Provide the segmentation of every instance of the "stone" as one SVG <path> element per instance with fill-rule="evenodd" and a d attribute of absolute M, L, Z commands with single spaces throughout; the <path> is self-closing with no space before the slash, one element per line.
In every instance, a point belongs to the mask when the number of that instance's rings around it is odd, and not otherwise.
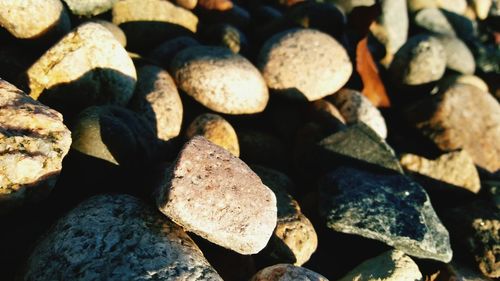
<path fill-rule="evenodd" d="M 305 268 L 296 266 L 289 264 L 277 264 L 263 269 L 255 274 L 250 281 L 314 281 L 328 281 L 328 279 L 321 275 L 315 272 Z"/>
<path fill-rule="evenodd" d="M 4 28 L 11 33 L 14 37 L 22 39 L 33 39 L 41 37 L 50 32 L 60 35 L 67 33 L 71 27 L 69 17 L 60 0 L 28 0 L 24 1 L 8 0 L 0 1 L 0 26 Z"/>
<path fill-rule="evenodd" d="M 322 99 L 309 103 L 309 109 L 308 107 L 310 118 L 317 122 L 326 126 L 331 127 L 335 129 L 342 128 L 346 121 L 342 115 L 337 107 L 331 102 L 325 99 Z"/>
<path fill-rule="evenodd" d="M 248 114 L 257 113 L 263 111 L 267 104 L 269 97 L 267 88 L 264 80 L 258 70 L 244 57 L 233 53 L 228 48 L 216 47 L 199 46 L 186 49 L 178 53 L 173 60 L 170 68 L 178 87 L 192 97 L 197 101 L 213 111 L 228 114 Z"/>
<path fill-rule="evenodd" d="M 83 202 L 61 219 L 57 223 L 36 247 L 28 261 L 27 269 L 23 280 L 56 280 L 60 279 L 79 280 L 223 280 L 209 264 L 198 247 L 181 228 L 160 215 L 144 203 L 132 196 L 119 194 L 95 196 Z"/>
<path fill-rule="evenodd" d="M 416 263 L 408 256 L 404 252 L 396 250 L 390 250 L 379 255 L 364 262 L 352 270 L 345 276 L 338 281 L 411 281 L 422 280 L 423 277 Z"/>
<path fill-rule="evenodd" d="M 475 60 L 473 55 L 465 43 L 461 40 L 455 37 L 449 36 L 438 36 L 439 43 L 443 46 L 446 56 L 446 67 L 451 70 L 464 74 L 473 74 L 475 71 Z"/>
<path fill-rule="evenodd" d="M 432 33 L 451 36 L 456 36 L 454 28 L 444 13 L 440 9 L 434 8 L 426 8 L 419 11 L 415 14 L 414 19 L 415 25 L 423 29 Z"/>
<path fill-rule="evenodd" d="M 416 12 L 423 9 L 430 8 L 439 8 L 455 13 L 460 14 L 464 14 L 466 10 L 467 6 L 467 0 L 409 0 L 408 5 L 410 12 Z"/>
<path fill-rule="evenodd" d="M 243 53 L 247 50 L 248 46 L 248 41 L 245 34 L 237 28 L 231 25 L 227 24 L 216 24 L 211 26 L 207 27 L 203 35 L 208 45 L 212 45 L 224 47 L 228 48 L 235 54 L 239 53 Z"/>
<path fill-rule="evenodd" d="M 245 255 L 258 253 L 266 246 L 276 226 L 277 216 L 276 198 L 274 194 L 247 165 L 229 152 L 200 136 L 196 136 L 185 144 L 168 174 L 164 184 L 157 190 L 156 201 L 159 210 L 185 229 L 202 237 L 213 243 Z"/>
<path fill-rule="evenodd" d="M 274 91 L 291 98 L 312 101 L 320 99 L 337 91 L 347 82 L 354 68 L 344 47 L 328 34 L 312 29 L 292 29 L 277 34 L 266 41 L 261 49 L 258 57 L 257 64 L 269 88 Z"/>
<path fill-rule="evenodd" d="M 439 80 L 444 74 L 446 67 L 446 54 L 444 49 L 436 38 L 426 35 L 417 35 L 410 38 L 398 51 L 395 55 L 390 67 L 390 72 L 395 82 L 404 85 L 414 86 L 428 83 Z"/>
<path fill-rule="evenodd" d="M 414 105 L 406 111 L 407 119 L 419 129 L 421 133 L 433 141 L 442 151 L 451 151 L 459 149 L 465 149 L 474 160 L 475 164 L 492 173 L 500 169 L 500 128 L 500 106 L 497 100 L 490 94 L 470 85 L 462 84 L 455 84 L 442 93 Z"/>
<path fill-rule="evenodd" d="M 447 263 L 452 259 L 452 253 L 448 232 L 437 216 L 426 193 L 422 187 L 404 175 L 375 173 L 347 167 L 340 167 L 322 178 L 319 183 L 320 199 L 320 212 L 326 219 L 327 226 L 335 231 L 344 233 L 357 235 L 383 242 L 409 255 L 421 258 L 437 260 Z"/>
<path fill-rule="evenodd" d="M 452 262 L 446 264 L 442 271 L 440 272 L 438 280 L 450 280 L 473 281 L 492 281 L 492 279 L 486 278 L 478 269 L 471 267 L 470 263 L 465 263 L 461 261 L 452 260 Z"/>
<path fill-rule="evenodd" d="M 146 65 L 138 69 L 138 79 L 135 92 L 130 104 L 130 108 L 143 116 L 155 131 L 156 135 L 159 140 L 166 141 L 179 135 L 181 128 L 183 117 L 183 107 L 182 102 L 176 87 L 175 83 L 169 73 L 159 67 L 151 65 Z"/>
<path fill-rule="evenodd" d="M 429 159 L 413 154 L 405 154 L 401 157 L 400 162 L 404 169 L 411 173 L 415 173 L 421 175 L 440 181 L 459 187 L 461 187 L 474 193 L 478 193 L 481 187 L 481 185 L 478 172 L 470 155 L 466 151 L 462 150 L 444 154 L 434 160 Z"/>
<path fill-rule="evenodd" d="M 376 4 L 376 0 L 329 0 L 329 2 L 331 2 L 340 7 L 345 13 L 349 14 L 354 8 L 359 7 L 367 7 L 372 6 Z"/>
<path fill-rule="evenodd" d="M 92 21 L 101 25 L 111 32 L 117 41 L 124 47 L 126 47 L 127 41 L 127 39 L 125 33 L 116 25 L 108 21 L 102 20 L 94 20 Z"/>
<path fill-rule="evenodd" d="M 472 0 L 472 5 L 477 16 L 480 20 L 483 20 L 487 18 L 491 7 L 492 7 L 493 1 L 491 0 Z"/>
<path fill-rule="evenodd" d="M 500 278 L 500 261 L 498 258 L 500 254 L 500 219 L 497 215 L 497 218 L 488 220 L 482 219 L 475 219 L 472 226 L 474 230 L 474 242 L 479 251 L 476 255 L 476 261 L 478 264 L 481 271 L 487 276 L 493 278 Z"/>
<path fill-rule="evenodd" d="M 361 93 L 355 90 L 347 89 L 343 89 L 333 95 L 327 97 L 327 99 L 333 103 L 340 112 L 346 121 L 347 124 L 353 124 L 357 122 L 362 122 L 369 126 L 374 131 L 384 140 L 387 136 L 387 127 L 384 118 L 378 109 Z"/>
<path fill-rule="evenodd" d="M 198 0 L 176 0 L 175 3 L 179 6 L 184 8 L 190 10 L 194 9 L 198 3 Z"/>
<path fill-rule="evenodd" d="M 446 75 L 439 83 L 439 90 L 444 91 L 451 86 L 452 86 L 458 83 L 471 85 L 476 87 L 480 89 L 484 92 L 489 92 L 489 90 L 488 86 L 484 80 L 483 80 L 479 77 L 474 75 L 460 74 L 453 74 L 449 75 Z"/>
<path fill-rule="evenodd" d="M 173 39 L 167 41 L 159 45 L 150 52 L 147 57 L 157 62 L 162 66 L 167 69 L 170 67 L 171 62 L 177 53 L 187 48 L 194 46 L 200 45 L 198 41 L 191 37 L 187 36 L 180 36 Z"/>
<path fill-rule="evenodd" d="M 62 161 L 68 152 L 71 144 L 71 133 L 63 123 L 62 115 L 54 110 L 32 99 L 14 86 L 0 78 L 0 121 L 1 125 L 0 138 L 0 215 L 28 203 L 44 199 L 52 189 L 62 168 Z"/>
<path fill-rule="evenodd" d="M 103 13 L 112 9 L 113 5 L 119 1 L 117 0 L 88 0 L 84 1 L 76 0 L 63 0 L 68 6 L 72 14 L 79 16 L 92 17 Z"/>
<path fill-rule="evenodd" d="M 200 115 L 193 120 L 186 130 L 186 137 L 190 139 L 197 135 L 201 135 L 211 142 L 225 149 L 238 158 L 240 153 L 239 146 L 238 137 L 235 130 L 229 122 L 219 115 L 210 113 L 206 113 L 201 115 Z"/>
<path fill-rule="evenodd" d="M 252 170 L 261 178 L 263 183 L 271 189 L 276 194 L 278 213 L 278 219 L 276 228 L 274 234 L 266 248 L 263 252 L 267 252 L 268 257 L 273 263 L 282 262 L 287 262 L 295 265 L 300 266 L 307 262 L 316 250 L 318 244 L 318 240 L 316 232 L 311 222 L 306 216 L 302 214 L 301 209 L 298 203 L 289 193 L 296 188 L 289 177 L 278 171 L 260 166 L 251 166 Z"/>
<path fill-rule="evenodd" d="M 89 106 L 97 104 L 114 104 L 123 105 L 127 104 L 132 96 L 136 81 L 136 71 L 133 63 L 125 50 L 109 31 L 99 24 L 90 22 L 81 25 L 67 35 L 45 53 L 27 70 L 27 74 L 31 97 L 51 106 L 65 114 L 74 114 Z"/>

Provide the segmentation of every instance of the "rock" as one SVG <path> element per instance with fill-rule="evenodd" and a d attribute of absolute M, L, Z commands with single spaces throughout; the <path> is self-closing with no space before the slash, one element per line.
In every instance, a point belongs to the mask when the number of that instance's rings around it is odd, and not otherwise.
<path fill-rule="evenodd" d="M 384 118 L 378 109 L 361 93 L 355 90 L 343 89 L 335 94 L 328 97 L 327 99 L 333 103 L 339 110 L 342 115 L 345 119 L 347 124 L 353 124 L 357 122 L 362 122 L 369 126 L 374 131 L 384 140 L 387 136 L 387 129 Z"/>
<path fill-rule="evenodd" d="M 227 24 L 218 24 L 207 27 L 203 35 L 209 45 L 213 45 L 218 46 L 229 48 L 234 54 L 240 53 L 244 53 L 248 47 L 248 41 L 245 34 L 234 26 Z"/>
<path fill-rule="evenodd" d="M 277 264 L 263 269 L 254 275 L 250 281 L 313 281 L 329 281 L 325 277 L 315 272 L 305 268 L 296 266 L 289 264 Z"/>
<path fill-rule="evenodd" d="M 228 48 L 200 46 L 186 49 L 177 54 L 171 64 L 171 71 L 179 88 L 208 108 L 217 112 L 229 114 L 246 114 L 257 113 L 263 111 L 267 104 L 269 96 L 267 88 L 264 80 L 257 69 L 245 58 L 239 55 L 232 53 Z"/>
<path fill-rule="evenodd" d="M 427 159 L 418 155 L 408 154 L 403 155 L 400 161 L 405 170 L 456 186 L 461 187 L 474 193 L 478 193 L 481 187 L 479 175 L 471 157 L 467 152 L 462 150 L 460 151 L 447 153 L 434 160 Z"/>
<path fill-rule="evenodd" d="M 348 55 L 343 46 L 327 34 L 311 29 L 292 29 L 277 34 L 267 40 L 260 51 L 257 64 L 269 88 L 288 97 L 296 99 L 305 99 L 312 101 L 322 98 L 339 90 L 350 78 L 353 68 Z"/>
<path fill-rule="evenodd" d="M 195 8 L 198 2 L 198 0 L 177 0 L 175 1 L 177 5 L 186 9 L 187 9 L 191 10 Z"/>
<path fill-rule="evenodd" d="M 461 40 L 455 37 L 449 36 L 438 36 L 437 38 L 444 49 L 446 56 L 446 65 L 448 69 L 464 74 L 473 74 L 475 71 L 475 60 L 471 52 L 465 43 Z"/>
<path fill-rule="evenodd" d="M 422 275 L 416 263 L 408 256 L 404 252 L 396 250 L 391 250 L 364 262 L 355 268 L 338 281 L 411 281 L 422 280 Z"/>
<path fill-rule="evenodd" d="M 439 280 L 450 280 L 473 281 L 492 281 L 492 279 L 487 278 L 478 270 L 480 269 L 472 268 L 469 263 L 459 262 L 452 260 L 452 262 L 448 263 L 439 274 Z"/>
<path fill-rule="evenodd" d="M 336 130 L 343 127 L 346 121 L 340 112 L 335 105 L 329 101 L 325 99 L 321 99 L 313 102 L 309 103 L 308 113 L 309 113 L 311 119 L 325 126 L 330 127 L 334 130 Z"/>
<path fill-rule="evenodd" d="M 166 141 L 179 135 L 181 128 L 183 116 L 183 106 L 175 84 L 168 72 L 156 66 L 150 65 L 146 65 L 138 69 L 138 81 L 136 87 L 136 91 L 133 98 L 130 103 L 130 107 L 135 111 L 143 116 L 155 131 L 158 139 Z"/>
<path fill-rule="evenodd" d="M 198 41 L 191 37 L 187 36 L 180 36 L 173 39 L 167 41 L 161 44 L 152 50 L 147 56 L 149 58 L 157 62 L 165 68 L 168 69 L 170 66 L 171 62 L 177 53 L 187 48 L 194 46 L 200 45 Z"/>
<path fill-rule="evenodd" d="M 33 39 L 41 37 L 50 32 L 58 35 L 62 35 L 68 32 L 71 27 L 69 18 L 63 4 L 58 0 L 30 0 L 26 1 L 0 1 L 0 26 L 4 28 L 17 38 L 24 39 Z"/>
<path fill-rule="evenodd" d="M 443 47 L 436 38 L 425 35 L 417 35 L 410 38 L 398 51 L 395 55 L 390 67 L 390 72 L 395 82 L 405 85 L 415 86 L 439 80 L 444 74 L 446 67 L 446 54 Z"/>
<path fill-rule="evenodd" d="M 246 163 L 257 164 L 281 170 L 287 165 L 287 153 L 284 144 L 278 138 L 273 135 L 259 131 L 246 129 L 237 131 L 240 147 L 240 156 Z"/>
<path fill-rule="evenodd" d="M 476 260 L 479 265 L 480 270 L 487 276 L 493 278 L 500 278 L 500 260 L 498 259 L 500 252 L 500 217 L 497 217 L 497 219 L 491 220 L 475 219 L 472 226 L 474 230 L 474 242 L 477 248 L 480 248 L 476 256 Z"/>
<path fill-rule="evenodd" d="M 273 263 L 282 262 L 287 262 L 295 265 L 300 266 L 307 262 L 316 250 L 318 241 L 316 232 L 312 224 L 307 217 L 302 214 L 299 204 L 289 193 L 295 189 L 293 182 L 283 173 L 267 168 L 260 166 L 252 166 L 252 168 L 262 180 L 262 182 L 272 190 L 276 194 L 278 213 L 278 219 L 276 228 L 274 234 L 266 248 L 263 252 L 268 252 L 268 257 Z"/>
<path fill-rule="evenodd" d="M 472 0 L 472 5 L 477 16 L 480 20 L 483 20 L 487 18 L 491 7 L 493 3 L 493 1 L 491 0 Z"/>
<path fill-rule="evenodd" d="M 159 210 L 184 228 L 216 244 L 245 255 L 257 253 L 264 248 L 269 240 L 276 225 L 277 216 L 276 197 L 261 181 L 259 177 L 243 162 L 224 149 L 197 135 L 184 145 L 176 160 L 165 184 L 159 188 L 156 199 Z"/>
<path fill-rule="evenodd" d="M 93 22 L 100 24 L 113 34 L 116 40 L 124 47 L 126 47 L 127 41 L 127 39 L 125 33 L 116 25 L 110 22 L 103 20 L 93 20 Z"/>
<path fill-rule="evenodd" d="M 85 23 L 68 34 L 41 57 L 27 70 L 30 92 L 30 96 L 61 111 L 65 114 L 74 114 L 89 106 L 97 104 L 116 104 L 123 105 L 127 104 L 133 93 L 136 81 L 136 72 L 132 61 L 125 50 L 107 29 L 96 23 Z"/>
<path fill-rule="evenodd" d="M 447 262 L 452 258 L 448 232 L 441 223 L 434 210 L 426 193 L 422 187 L 405 176 L 396 174 L 379 174 L 346 167 L 342 167 L 324 176 L 319 182 L 320 198 L 320 212 L 326 218 L 327 226 L 335 231 L 356 235 L 381 241 L 411 256 Z"/>
<path fill-rule="evenodd" d="M 32 99 L 14 86 L 5 81 L 0 79 L 0 121 L 1 125 L 0 138 L 0 214 L 33 201 L 39 201 L 45 198 L 52 189 L 62 168 L 62 161 L 71 146 L 71 133 L 63 123 L 63 119 L 61 114 Z"/>
<path fill-rule="evenodd" d="M 455 13 L 460 14 L 464 14 L 466 10 L 467 6 L 467 0 L 409 0 L 408 3 L 409 9 L 412 13 L 422 9 L 431 8 L 439 8 Z"/>
<path fill-rule="evenodd" d="M 439 83 L 439 90 L 444 91 L 448 88 L 458 83 L 471 85 L 476 87 L 480 89 L 484 92 L 489 92 L 489 89 L 487 84 L 482 79 L 477 76 L 473 75 L 461 74 L 452 74 L 444 77 Z"/>
<path fill-rule="evenodd" d="M 201 135 L 202 136 L 211 142 L 225 149 L 238 158 L 240 153 L 239 146 L 238 137 L 232 125 L 222 117 L 216 114 L 206 113 L 201 115 L 200 115 L 191 122 L 186 131 L 186 137 L 190 139 L 197 135 Z"/>
<path fill-rule="evenodd" d="M 494 173 L 500 169 L 500 129 L 500 106 L 493 96 L 473 86 L 464 84 L 455 84 L 442 93 L 412 106 L 406 113 L 408 120 L 416 126 L 423 134 L 429 138 L 443 151 L 453 151 L 461 148 L 467 151 L 474 160 L 475 164 L 488 171 Z"/>
<path fill-rule="evenodd" d="M 61 219 L 57 223 L 35 249 L 29 260 L 24 280 L 55 280 L 59 279 L 80 280 L 145 280 L 149 279 L 166 280 L 223 280 L 206 260 L 200 250 L 180 227 L 163 218 L 159 214 L 137 199 L 128 195 L 99 195 L 86 200 Z"/>
<path fill-rule="evenodd" d="M 359 7 L 367 7 L 372 6 L 376 4 L 376 0 L 329 0 L 329 2 L 332 2 L 340 7 L 345 13 L 349 14 L 354 8 Z"/>
<path fill-rule="evenodd" d="M 432 33 L 451 36 L 456 36 L 455 30 L 444 13 L 440 9 L 434 8 L 428 8 L 420 10 L 416 13 L 414 17 L 415 25 L 423 29 Z"/>
<path fill-rule="evenodd" d="M 71 0 L 62 0 L 66 3 L 73 14 L 79 16 L 91 17 L 105 12 L 111 10 L 113 6 L 119 0 L 93 0 L 89 1 Z"/>
<path fill-rule="evenodd" d="M 458 37 L 459 37 L 466 42 L 471 42 L 478 40 L 477 35 L 478 37 L 478 26 L 476 21 L 471 20 L 468 18 L 459 14 L 445 10 L 442 10 L 449 22 L 453 27 Z"/>

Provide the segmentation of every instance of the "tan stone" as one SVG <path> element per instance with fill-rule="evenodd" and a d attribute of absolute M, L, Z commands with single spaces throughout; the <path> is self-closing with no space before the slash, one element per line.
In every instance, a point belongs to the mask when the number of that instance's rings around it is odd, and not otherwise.
<path fill-rule="evenodd" d="M 219 115 L 215 114 L 207 113 L 199 116 L 192 121 L 186 131 L 186 137 L 189 139 L 197 135 L 201 135 L 211 142 L 220 146 L 233 154 L 234 156 L 239 157 L 239 145 L 238 138 L 234 129 L 229 122 Z"/>

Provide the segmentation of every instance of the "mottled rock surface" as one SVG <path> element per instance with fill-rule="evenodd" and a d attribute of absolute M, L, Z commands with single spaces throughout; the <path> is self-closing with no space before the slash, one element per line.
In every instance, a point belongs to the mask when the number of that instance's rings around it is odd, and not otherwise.
<path fill-rule="evenodd" d="M 87 0 L 83 1 L 79 0 L 62 0 L 66 3 L 73 14 L 79 16 L 86 16 L 88 17 L 97 15 L 105 12 L 111 9 L 118 0 Z"/>
<path fill-rule="evenodd" d="M 302 267 L 294 266 L 290 264 L 277 264 L 263 269 L 254 275 L 250 281 L 327 281 L 329 280 L 317 273 L 308 269 Z"/>

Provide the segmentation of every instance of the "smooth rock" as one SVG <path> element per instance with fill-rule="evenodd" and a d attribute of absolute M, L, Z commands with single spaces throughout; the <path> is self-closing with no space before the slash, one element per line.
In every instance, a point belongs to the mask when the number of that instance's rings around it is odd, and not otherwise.
<path fill-rule="evenodd" d="M 349 14 L 354 8 L 359 7 L 368 7 L 372 6 L 376 4 L 376 0 L 329 0 L 329 2 L 331 2 L 340 7 L 345 13 Z"/>
<path fill-rule="evenodd" d="M 171 72 L 179 88 L 208 108 L 217 112 L 229 114 L 248 114 L 257 113 L 263 111 L 267 104 L 269 98 L 267 88 L 264 80 L 257 69 L 245 58 L 237 54 L 233 54 L 228 48 L 216 47 L 199 46 L 186 49 L 177 54 L 171 64 Z"/>
<path fill-rule="evenodd" d="M 487 18 L 491 7 L 492 7 L 493 1 L 491 0 L 472 0 L 472 5 L 477 16 L 480 20 L 483 20 Z"/>
<path fill-rule="evenodd" d="M 198 3 L 198 0 L 176 0 L 175 2 L 177 5 L 189 10 L 191 10 L 195 8 Z"/>
<path fill-rule="evenodd" d="M 436 214 L 426 193 L 422 187 L 405 176 L 396 174 L 379 174 L 346 167 L 341 167 L 323 177 L 319 184 L 320 194 L 320 212 L 326 218 L 327 226 L 335 231 L 357 235 L 381 241 L 412 256 L 446 262 L 450 262 L 452 255 L 448 232 L 442 224 Z"/>
<path fill-rule="evenodd" d="M 326 126 L 334 128 L 332 129 L 342 128 L 346 121 L 337 107 L 331 102 L 325 99 L 322 99 L 309 103 L 309 109 L 308 107 L 310 118 L 317 122 L 325 125 Z"/>
<path fill-rule="evenodd" d="M 63 119 L 61 114 L 32 99 L 14 86 L 5 81 L 0 79 L 0 121 L 1 125 L 0 140 L 0 213 L 4 213 L 14 208 L 33 201 L 39 201 L 45 198 L 52 189 L 62 168 L 62 161 L 71 146 L 71 133 L 63 123 Z"/>
<path fill-rule="evenodd" d="M 277 34 L 266 41 L 260 51 L 257 64 L 263 75 L 268 87 L 276 92 L 291 98 L 312 101 L 322 98 L 339 90 L 348 80 L 352 73 L 353 67 L 346 51 L 342 45 L 325 33 L 311 29 L 292 29 Z"/>
<path fill-rule="evenodd" d="M 137 199 L 128 195 L 99 195 L 86 200 L 61 219 L 57 223 L 35 249 L 28 262 L 24 280 L 180 280 L 223 280 L 206 260 L 200 250 L 181 228 L 160 215 L 154 210 Z"/>
<path fill-rule="evenodd" d="M 258 176 L 243 162 L 229 152 L 200 136 L 196 136 L 184 145 L 164 183 L 158 190 L 156 200 L 159 210 L 184 228 L 216 244 L 245 255 L 258 253 L 266 246 L 276 225 L 277 215 L 276 198 L 272 191 L 263 184 Z"/>
<path fill-rule="evenodd" d="M 177 53 L 187 48 L 194 46 L 201 45 L 198 41 L 191 37 L 187 36 L 180 36 L 173 39 L 169 40 L 159 45 L 150 52 L 147 57 L 157 62 L 165 68 L 168 69 L 170 66 L 171 62 Z"/>
<path fill-rule="evenodd" d="M 395 54 L 400 47 L 406 42 L 409 28 L 409 20 L 407 10 L 407 0 L 382 0 L 380 3 L 382 9 L 381 14 L 374 23 L 369 28 L 378 41 L 385 45 L 386 51 L 391 55 Z"/>
<path fill-rule="evenodd" d="M 440 9 L 434 8 L 427 8 L 421 10 L 416 13 L 414 17 L 415 25 L 432 33 L 451 36 L 456 36 L 455 30 L 444 13 Z"/>
<path fill-rule="evenodd" d="M 390 250 L 364 262 L 352 270 L 345 276 L 338 281 L 418 281 L 423 279 L 422 275 L 416 263 L 408 256 L 404 252 L 396 250 Z"/>
<path fill-rule="evenodd" d="M 111 10 L 114 4 L 120 0 L 87 0 L 83 1 L 79 0 L 63 0 L 68 6 L 71 11 L 74 15 L 81 16 L 91 17 L 105 12 Z"/>
<path fill-rule="evenodd" d="M 443 46 L 446 56 L 446 67 L 451 70 L 464 74 L 473 74 L 476 68 L 474 56 L 473 55 L 465 43 L 461 40 L 455 37 L 449 36 L 438 36 L 439 43 Z"/>
<path fill-rule="evenodd" d="M 237 28 L 231 25 L 227 24 L 218 24 L 207 27 L 203 35 L 208 45 L 212 45 L 224 47 L 229 48 L 234 54 L 245 52 L 248 47 L 248 41 L 245 34 Z"/>
<path fill-rule="evenodd" d="M 197 135 L 201 135 L 211 142 L 225 149 L 238 158 L 240 153 L 238 138 L 236 132 L 230 123 L 224 119 L 224 118 L 216 114 L 206 113 L 201 115 L 200 115 L 193 120 L 186 130 L 186 137 L 190 139 Z"/>
<path fill-rule="evenodd" d="M 116 25 L 108 21 L 102 20 L 93 20 L 93 22 L 100 24 L 113 34 L 116 40 L 118 40 L 123 47 L 126 47 L 127 41 L 127 39 L 125 33 Z"/>
<path fill-rule="evenodd" d="M 143 116 L 155 131 L 158 139 L 166 141 L 179 135 L 181 128 L 183 116 L 183 105 L 176 87 L 175 83 L 169 73 L 159 67 L 151 65 L 146 65 L 138 69 L 138 79 L 134 96 L 130 103 L 130 108 Z"/>
<path fill-rule="evenodd" d="M 277 264 L 263 269 L 254 275 L 250 281 L 329 281 L 325 277 L 315 272 L 305 268 L 296 266 L 289 264 Z"/>
<path fill-rule="evenodd" d="M 467 0 L 408 0 L 408 5 L 410 12 L 416 12 L 416 11 L 428 8 L 439 8 L 444 9 L 451 12 L 459 14 L 464 14 L 466 10 L 467 6 Z"/>
<path fill-rule="evenodd" d="M 476 87 L 480 89 L 485 92 L 489 92 L 489 90 L 488 86 L 484 80 L 483 80 L 479 77 L 474 75 L 458 74 L 453 74 L 449 75 L 446 75 L 439 83 L 439 90 L 444 91 L 448 88 L 458 83 L 471 85 Z"/>

